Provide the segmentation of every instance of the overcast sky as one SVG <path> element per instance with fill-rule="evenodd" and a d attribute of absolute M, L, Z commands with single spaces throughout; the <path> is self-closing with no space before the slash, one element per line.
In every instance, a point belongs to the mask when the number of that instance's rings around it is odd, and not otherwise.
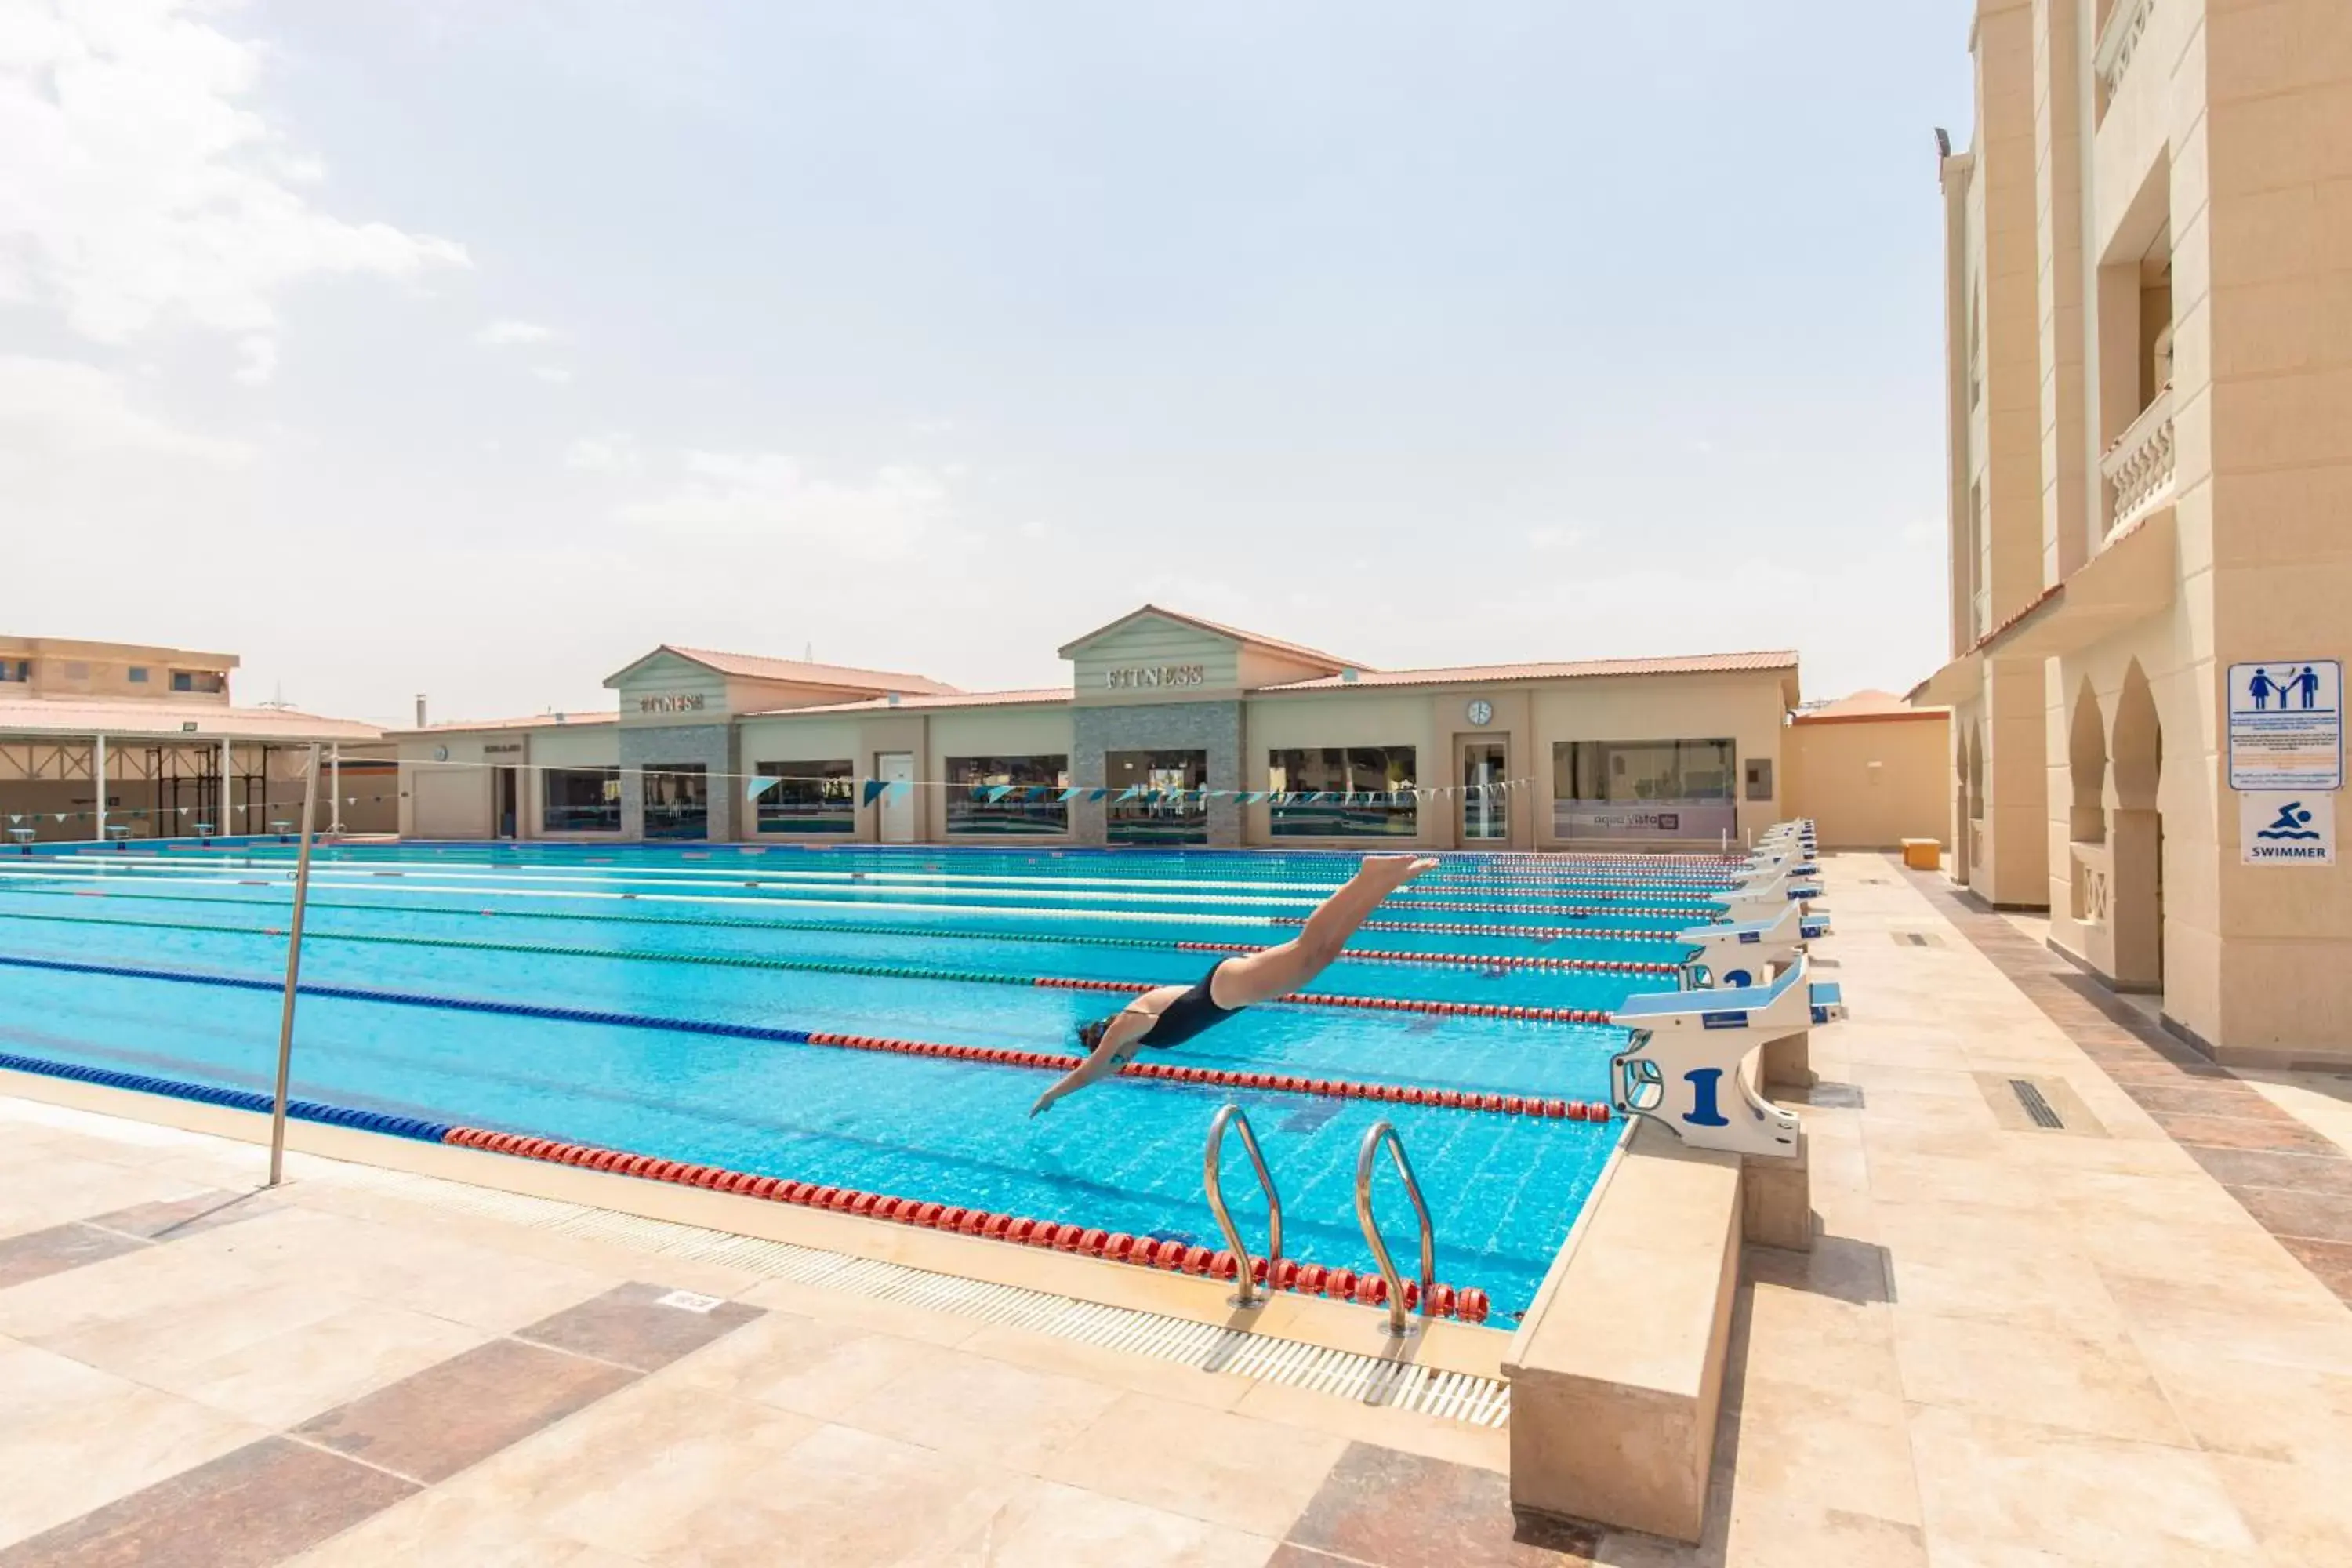
<path fill-rule="evenodd" d="M 1916 681 L 1943 647 L 1940 217 L 1930 129 L 1967 133 L 1967 5 L 1957 0 L 1345 3 L 477 3 L 188 5 L 171 0 L 0 0 L 0 631 L 180 644 L 242 653 L 238 696 L 389 721 L 428 691 L 437 719 L 609 705 L 600 679 L 660 641 L 912 669 L 970 688 L 1059 682 L 1056 645 L 1149 599 L 1384 666 L 1798 647 L 1809 696 Z"/>

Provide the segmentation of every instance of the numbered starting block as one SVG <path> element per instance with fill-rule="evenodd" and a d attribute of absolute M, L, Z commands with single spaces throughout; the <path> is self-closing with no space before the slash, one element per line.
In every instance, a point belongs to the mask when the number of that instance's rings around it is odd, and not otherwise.
<path fill-rule="evenodd" d="M 1802 954 L 1767 983 L 1745 987 L 1636 994 L 1612 1016 L 1612 1023 L 1633 1032 L 1630 1045 L 1611 1060 L 1611 1092 L 1618 1111 L 1662 1122 L 1690 1145 L 1745 1154 L 1794 1158 L 1800 1152 L 1798 1117 L 1761 1098 L 1757 1085 L 1769 1075 L 1766 1048 L 1785 1044 L 1802 1053 L 1806 1037 L 1826 1006 L 1843 1014 L 1834 985 L 1815 985 Z"/>
<path fill-rule="evenodd" d="M 1807 900 L 1821 896 L 1821 887 L 1797 879 L 1784 868 L 1747 886 L 1737 886 L 1707 900 L 1722 912 L 1719 918 L 1738 923 L 1772 918 L 1780 909 L 1791 902 L 1798 904 L 1801 912 Z"/>
<path fill-rule="evenodd" d="M 1685 989 L 1746 988 L 1794 963 L 1809 941 L 1826 932 L 1826 921 L 1808 918 L 1793 904 L 1783 902 L 1774 916 L 1757 921 L 1695 926 L 1678 932 L 1675 940 L 1697 950 L 1684 962 Z"/>

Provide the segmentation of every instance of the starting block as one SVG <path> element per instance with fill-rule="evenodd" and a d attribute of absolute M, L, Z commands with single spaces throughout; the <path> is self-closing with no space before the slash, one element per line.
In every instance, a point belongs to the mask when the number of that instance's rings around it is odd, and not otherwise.
<path fill-rule="evenodd" d="M 1644 994 L 1629 997 L 1610 1021 L 1633 1034 L 1627 1049 L 1611 1058 L 1611 1098 L 1619 1112 L 1662 1122 L 1690 1146 L 1793 1160 L 1801 1151 L 1798 1116 L 1762 1099 L 1756 1085 L 1766 1070 L 1759 1053 L 1775 1042 L 1803 1036 L 1813 1026 L 1813 985 L 1802 955 L 1767 984 L 1741 988 Z M 1752 1071 L 1747 1065 L 1751 1056 L 1760 1058 Z"/>

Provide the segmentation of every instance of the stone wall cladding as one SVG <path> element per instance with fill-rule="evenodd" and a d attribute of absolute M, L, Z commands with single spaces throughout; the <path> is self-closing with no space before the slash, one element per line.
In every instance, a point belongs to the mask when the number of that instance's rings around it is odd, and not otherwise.
<path fill-rule="evenodd" d="M 709 817 L 708 837 L 710 841 L 729 841 L 737 837 L 738 780 L 726 776 L 739 771 L 734 761 L 734 726 L 724 722 L 707 725 L 676 725 L 623 726 L 619 738 L 624 837 L 632 840 L 644 837 L 644 770 L 657 765 L 701 764 L 706 769 Z"/>
<path fill-rule="evenodd" d="M 1201 750 L 1207 753 L 1207 787 L 1234 792 L 1242 789 L 1242 703 L 1229 700 L 1183 703 L 1156 703 L 1120 707 L 1078 707 L 1073 710 L 1071 784 L 1088 789 L 1104 786 L 1107 753 L 1116 751 Z M 1207 840 L 1212 847 L 1234 847 L 1241 845 L 1241 810 L 1230 797 L 1211 799 L 1207 807 Z M 1099 846 L 1107 843 L 1107 803 L 1080 799 L 1071 804 L 1071 838 L 1076 844 Z"/>

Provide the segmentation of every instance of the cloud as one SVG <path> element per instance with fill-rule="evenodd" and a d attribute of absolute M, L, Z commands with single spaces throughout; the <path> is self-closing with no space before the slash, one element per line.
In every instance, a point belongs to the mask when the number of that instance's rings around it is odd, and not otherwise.
<path fill-rule="evenodd" d="M 288 283 L 314 275 L 371 275 L 401 279 L 470 263 L 459 244 L 376 222 L 349 222 L 314 208 L 296 187 L 318 183 L 319 164 L 289 148 L 264 117 L 241 104 L 260 78 L 265 48 L 220 32 L 179 0 L 15 0 L 0 27 L 0 299 L 52 306 L 76 334 L 117 344 L 161 324 L 186 324 L 253 341 L 279 325 L 272 297 Z M 247 369 L 262 362 L 246 347 Z"/>
<path fill-rule="evenodd" d="M 633 438 L 625 433 L 610 433 L 601 437 L 584 437 L 574 439 L 565 449 L 562 460 L 565 467 L 582 471 L 635 477 L 644 470 L 644 459 Z"/>
<path fill-rule="evenodd" d="M 64 361 L 20 356 L 0 356 L 0 478 L 31 458 L 58 460 L 130 454 L 157 455 L 226 468 L 241 467 L 251 454 L 241 443 L 186 433 L 135 407 L 121 380 L 94 367 Z M 25 455 L 12 462 L 9 453 Z"/>
<path fill-rule="evenodd" d="M 501 347 L 545 343 L 556 341 L 559 335 L 551 327 L 519 320 L 506 319 L 490 322 L 476 334 L 476 342 L 486 346 Z"/>
<path fill-rule="evenodd" d="M 814 479 L 790 455 L 689 451 L 683 457 L 681 482 L 667 497 L 623 506 L 616 514 L 624 523 L 749 538 L 792 539 L 825 547 L 843 557 L 867 563 L 910 560 L 939 545 L 951 512 L 950 491 L 943 479 L 925 468 L 887 465 L 858 483 Z"/>
<path fill-rule="evenodd" d="M 275 340 L 268 336 L 257 334 L 240 340 L 237 345 L 240 363 L 233 377 L 241 384 L 255 385 L 265 384 L 273 377 L 278 361 L 278 351 Z"/>
<path fill-rule="evenodd" d="M 1545 525 L 1526 530 L 1524 537 L 1529 549 L 1541 553 L 1571 548 L 1582 542 L 1585 537 L 1583 531 L 1557 525 Z"/>
<path fill-rule="evenodd" d="M 572 373 L 567 369 L 556 366 L 541 365 L 532 367 L 531 374 L 540 380 L 553 384 L 568 384 L 572 379 Z"/>

